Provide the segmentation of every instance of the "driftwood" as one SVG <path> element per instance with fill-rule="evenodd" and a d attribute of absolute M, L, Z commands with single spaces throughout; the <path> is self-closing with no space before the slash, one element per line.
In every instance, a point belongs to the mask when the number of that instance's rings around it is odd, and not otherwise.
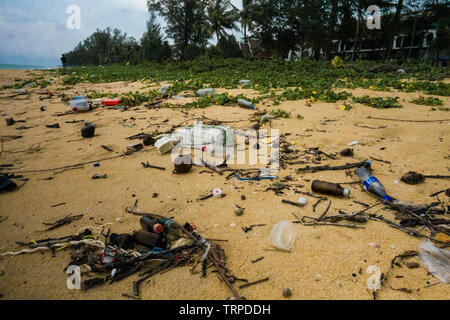
<path fill-rule="evenodd" d="M 309 171 L 314 172 L 318 171 L 337 170 L 345 170 L 353 168 L 358 168 L 362 166 L 366 163 L 367 160 L 364 161 L 356 163 L 343 165 L 339 166 L 330 166 L 328 165 L 311 167 L 309 166 L 303 168 L 299 168 L 298 167 L 297 172 L 307 172 Z"/>
<path fill-rule="evenodd" d="M 198 233 L 190 232 L 181 226 L 178 225 L 178 227 L 183 233 L 195 242 L 191 244 L 171 250 L 165 251 L 161 253 L 155 253 L 151 254 L 151 259 L 157 259 L 165 256 L 167 253 L 180 252 L 187 249 L 196 247 L 200 247 L 205 250 L 204 259 L 207 259 L 213 263 L 221 279 L 225 282 L 232 292 L 236 299 L 240 299 L 240 297 L 230 281 L 226 274 L 228 271 L 224 265 L 224 255 L 223 251 L 219 246 L 213 245 L 208 245 L 207 240 L 201 237 Z M 163 216 L 155 214 L 144 214 L 136 211 L 130 208 L 126 208 L 126 212 L 136 215 L 148 215 L 148 216 L 160 219 L 164 218 Z M 149 259 L 148 255 L 146 255 L 133 259 Z M 117 267 L 114 264 L 108 267 L 111 268 Z M 128 264 L 132 262 L 127 262 Z"/>
<path fill-rule="evenodd" d="M 88 164 L 97 163 L 103 161 L 120 158 L 120 157 L 124 157 L 127 155 L 120 155 L 112 157 L 106 158 L 105 158 L 97 160 L 84 162 L 72 165 L 69 165 L 61 167 L 46 169 L 30 170 L 15 172 L 13 173 L 34 173 L 51 171 L 65 169 L 70 169 L 75 167 L 79 167 Z"/>
<path fill-rule="evenodd" d="M 368 119 L 382 120 L 387 121 L 391 121 L 408 122 L 426 123 L 429 122 L 443 122 L 450 121 L 450 119 L 434 120 L 407 120 L 401 119 L 383 118 L 369 116 Z"/>
<path fill-rule="evenodd" d="M 299 207 L 303 208 L 305 206 L 299 203 L 293 202 L 288 200 L 284 200 L 283 198 L 282 203 L 288 204 Z"/>
<path fill-rule="evenodd" d="M 47 229 L 42 231 L 43 232 L 50 231 L 58 228 L 65 225 L 69 224 L 73 221 L 75 221 L 80 220 L 83 216 L 83 214 L 75 216 L 71 216 L 71 214 L 69 214 L 69 215 L 59 220 L 52 223 L 44 223 L 46 222 L 42 223 L 47 226 L 51 226 Z"/>
<path fill-rule="evenodd" d="M 239 285 L 239 289 L 241 289 L 249 287 L 260 283 L 265 282 L 269 280 L 269 277 L 266 278 L 252 282 L 247 283 L 240 286 Z"/>

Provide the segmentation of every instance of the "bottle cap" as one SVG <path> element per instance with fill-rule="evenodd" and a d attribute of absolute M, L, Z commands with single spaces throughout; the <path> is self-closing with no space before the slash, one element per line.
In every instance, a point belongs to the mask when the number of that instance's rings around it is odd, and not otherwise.
<path fill-rule="evenodd" d="M 218 188 L 216 189 L 214 189 L 213 192 L 213 196 L 216 198 L 221 198 L 223 195 L 222 189 Z"/>
<path fill-rule="evenodd" d="M 350 189 L 344 189 L 343 194 L 344 196 L 348 198 L 350 195 Z"/>
<path fill-rule="evenodd" d="M 158 223 L 153 226 L 153 231 L 158 234 L 161 234 L 163 231 L 163 226 L 160 224 Z"/>
<path fill-rule="evenodd" d="M 371 168 L 372 164 L 373 163 L 369 160 L 366 160 L 364 164 L 365 167 L 367 168 Z"/>

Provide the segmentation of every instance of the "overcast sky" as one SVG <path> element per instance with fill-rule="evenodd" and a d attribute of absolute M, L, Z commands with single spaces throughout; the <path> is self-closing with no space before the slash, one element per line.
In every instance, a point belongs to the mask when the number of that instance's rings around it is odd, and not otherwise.
<path fill-rule="evenodd" d="M 54 66 L 59 64 L 61 54 L 71 50 L 81 41 L 94 32 L 97 28 L 102 29 L 109 27 L 118 29 L 139 40 L 145 30 L 148 13 L 145 0 L 0 0 L 0 64 L 18 64 L 48 66 Z M 70 5 L 78 5 L 81 10 L 81 28 L 71 30 L 67 28 L 67 19 L 71 16 L 65 12 Z M 241 7 L 241 0 L 231 0 L 236 6 Z"/>

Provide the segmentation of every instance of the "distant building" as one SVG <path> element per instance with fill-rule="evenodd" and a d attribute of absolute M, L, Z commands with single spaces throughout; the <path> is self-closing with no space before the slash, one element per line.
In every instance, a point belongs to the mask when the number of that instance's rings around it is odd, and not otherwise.
<path fill-rule="evenodd" d="M 243 38 L 240 42 L 240 47 L 243 53 L 247 52 L 247 56 L 249 56 L 258 59 L 267 59 L 271 58 L 270 54 L 267 53 L 261 46 L 261 40 L 251 39 L 247 39 L 247 43 L 246 44 Z"/>

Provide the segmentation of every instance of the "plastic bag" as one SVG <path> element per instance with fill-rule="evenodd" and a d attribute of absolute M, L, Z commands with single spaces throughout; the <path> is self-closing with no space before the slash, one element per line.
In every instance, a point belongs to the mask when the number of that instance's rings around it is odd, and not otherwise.
<path fill-rule="evenodd" d="M 369 266 L 366 272 L 367 273 L 371 275 L 367 280 L 367 288 L 370 290 L 375 291 L 381 289 L 381 269 L 376 265 L 373 265 Z"/>
<path fill-rule="evenodd" d="M 427 268 L 430 273 L 444 283 L 449 284 L 450 282 L 450 251 L 436 247 L 429 239 L 420 244 L 418 256 L 421 261 Z"/>
<path fill-rule="evenodd" d="M 287 221 L 281 221 L 273 227 L 270 235 L 268 239 L 272 246 L 285 251 L 289 251 L 292 249 L 294 241 L 296 237 L 297 233 L 295 226 L 291 222 Z"/>

